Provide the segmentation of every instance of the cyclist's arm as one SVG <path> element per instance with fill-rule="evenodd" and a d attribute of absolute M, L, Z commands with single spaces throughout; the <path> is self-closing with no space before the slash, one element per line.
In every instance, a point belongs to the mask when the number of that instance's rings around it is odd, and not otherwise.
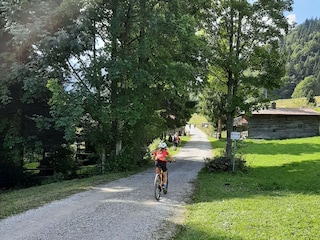
<path fill-rule="evenodd" d="M 152 160 L 155 161 L 157 161 L 156 152 L 154 152 L 152 156 Z"/>
<path fill-rule="evenodd" d="M 175 159 L 169 154 L 167 155 L 171 162 L 175 162 Z"/>

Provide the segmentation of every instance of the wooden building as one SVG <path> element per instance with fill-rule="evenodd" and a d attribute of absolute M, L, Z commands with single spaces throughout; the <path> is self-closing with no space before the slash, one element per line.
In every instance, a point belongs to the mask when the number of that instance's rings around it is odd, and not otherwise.
<path fill-rule="evenodd" d="M 251 117 L 241 116 L 235 119 L 234 123 L 235 127 L 241 131 L 245 132 L 246 137 L 254 139 L 278 139 L 297 138 L 315 136 L 319 136 L 320 120 L 320 113 L 317 112 L 311 109 L 301 109 L 277 108 L 273 104 L 273 108 L 269 109 L 261 110 L 253 112 Z"/>

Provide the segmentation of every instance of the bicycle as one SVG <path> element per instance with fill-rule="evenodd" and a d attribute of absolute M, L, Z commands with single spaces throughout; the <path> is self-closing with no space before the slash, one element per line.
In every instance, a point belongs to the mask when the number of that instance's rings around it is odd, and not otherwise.
<path fill-rule="evenodd" d="M 159 201 L 161 193 L 163 189 L 162 184 L 161 186 L 163 175 L 163 171 L 161 168 L 160 173 L 155 174 L 154 185 L 154 190 L 155 198 L 158 202 Z M 168 171 L 167 174 L 167 178 L 166 187 L 166 191 L 163 191 L 164 194 L 166 194 L 168 189 Z"/>
<path fill-rule="evenodd" d="M 154 189 L 155 199 L 159 201 L 161 193 L 163 189 L 162 184 L 161 186 L 163 175 L 163 171 L 160 167 L 160 173 L 156 173 L 154 181 Z M 167 173 L 166 190 L 162 192 L 165 194 L 167 194 L 168 188 L 168 183 L 169 183 L 168 179 L 169 179 L 168 175 L 168 171 L 167 169 Z M 172 162 L 170 163 L 176 162 L 175 160 L 169 162 Z"/>

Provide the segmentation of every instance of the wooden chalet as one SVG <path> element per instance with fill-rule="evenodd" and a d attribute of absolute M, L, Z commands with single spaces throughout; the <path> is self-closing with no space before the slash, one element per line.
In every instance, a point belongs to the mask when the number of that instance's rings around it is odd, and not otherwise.
<path fill-rule="evenodd" d="M 276 108 L 274 103 L 270 109 L 265 109 L 253 112 L 250 117 L 241 116 L 235 119 L 234 123 L 234 127 L 243 133 L 246 137 L 254 139 L 279 139 L 298 138 L 315 136 L 319 136 L 320 120 L 320 113 L 310 109 Z"/>

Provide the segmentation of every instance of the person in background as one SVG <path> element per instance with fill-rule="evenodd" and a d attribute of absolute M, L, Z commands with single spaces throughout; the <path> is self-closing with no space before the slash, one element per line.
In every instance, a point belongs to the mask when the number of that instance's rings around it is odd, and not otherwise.
<path fill-rule="evenodd" d="M 178 133 L 176 132 L 173 138 L 173 142 L 174 150 L 176 150 L 180 141 L 180 138 Z"/>
<path fill-rule="evenodd" d="M 166 194 L 167 192 L 167 185 L 166 187 L 167 179 L 167 158 L 169 158 L 171 162 L 175 162 L 175 159 L 171 156 L 167 150 L 167 144 L 164 142 L 160 142 L 158 146 L 158 148 L 154 153 L 152 158 L 155 163 L 156 169 L 156 174 L 160 174 L 162 168 L 163 174 L 163 176 L 161 185 L 164 193 Z"/>

